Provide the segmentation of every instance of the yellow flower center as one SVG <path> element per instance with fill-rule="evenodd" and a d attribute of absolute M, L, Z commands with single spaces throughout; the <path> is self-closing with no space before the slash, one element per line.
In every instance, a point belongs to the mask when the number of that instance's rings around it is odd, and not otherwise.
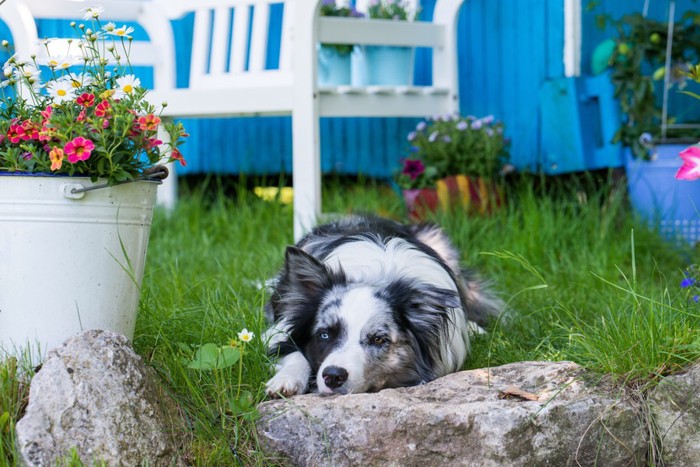
<path fill-rule="evenodd" d="M 123 87 L 123 91 L 127 93 L 131 93 L 133 90 L 133 86 L 128 84 Z"/>
<path fill-rule="evenodd" d="M 67 93 L 64 89 L 60 89 L 57 91 L 57 95 L 63 97 L 67 95 Z"/>

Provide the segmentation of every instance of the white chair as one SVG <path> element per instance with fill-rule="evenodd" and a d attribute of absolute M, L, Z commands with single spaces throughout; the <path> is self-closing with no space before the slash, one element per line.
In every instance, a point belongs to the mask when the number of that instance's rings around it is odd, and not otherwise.
<path fill-rule="evenodd" d="M 348 18 L 319 17 L 319 0 L 172 0 L 120 1 L 108 0 L 103 2 L 105 19 L 138 21 L 145 29 L 151 40 L 140 58 L 153 63 L 155 86 L 150 96 L 154 104 L 168 103 L 163 115 L 170 117 L 215 117 L 249 115 L 291 114 L 293 141 L 294 234 L 297 240 L 316 223 L 321 213 L 321 180 L 319 117 L 416 117 L 457 112 L 459 108 L 456 42 L 456 18 L 463 0 L 437 0 L 432 22 L 405 22 Z M 387 45 L 432 48 L 432 86 L 317 87 L 317 46 L 319 42 L 334 44 Z M 30 24 L 32 18 L 74 18 L 82 16 L 81 10 L 93 4 L 64 0 L 13 0 L 0 7 L 0 17 L 8 23 L 17 43 L 19 36 L 33 45 L 37 29 Z M 169 21 L 191 12 L 195 14 L 191 71 L 188 88 L 175 88 L 175 63 L 174 36 Z M 278 69 L 265 69 L 270 7 L 284 2 L 279 65 Z M 159 194 L 166 205 L 172 205 L 176 197 L 175 175 L 166 181 Z"/>

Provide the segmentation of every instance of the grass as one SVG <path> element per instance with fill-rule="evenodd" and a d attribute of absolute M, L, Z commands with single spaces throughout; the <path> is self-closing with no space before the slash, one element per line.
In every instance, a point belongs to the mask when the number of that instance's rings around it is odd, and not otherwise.
<path fill-rule="evenodd" d="M 487 219 L 456 214 L 439 214 L 434 218 L 447 230 L 463 253 L 463 261 L 482 270 L 509 305 L 508 317 L 490 327 L 488 334 L 475 338 L 468 369 L 524 360 L 573 360 L 602 375 L 639 388 L 700 358 L 700 309 L 679 288 L 683 269 L 698 253 L 675 248 L 632 219 L 622 194 L 610 186 L 587 181 L 575 187 L 536 188 L 532 180 L 521 180 L 510 187 L 508 208 Z M 291 206 L 262 201 L 240 186 L 235 197 L 225 197 L 214 179 L 207 190 L 200 184 L 183 197 L 172 216 L 158 211 L 153 224 L 134 347 L 162 378 L 165 386 L 184 412 L 188 429 L 180 441 L 187 461 L 197 465 L 270 465 L 276 462 L 260 452 L 253 425 L 256 415 L 253 405 L 264 399 L 263 384 L 271 374 L 260 336 L 264 328 L 262 313 L 265 296 L 258 286 L 280 267 L 285 246 L 293 241 Z M 324 210 L 330 212 L 368 211 L 403 219 L 401 200 L 386 186 L 371 182 L 348 184 L 336 180 L 325 192 Z M 14 425 L 26 399 L 26 389 L 8 361 L 0 364 L 0 464 L 13 462 Z M 222 355 L 244 327 L 256 334 L 250 343 L 235 342 L 241 358 L 225 359 Z M 200 347 L 210 343 L 211 369 L 194 369 L 204 358 Z"/>

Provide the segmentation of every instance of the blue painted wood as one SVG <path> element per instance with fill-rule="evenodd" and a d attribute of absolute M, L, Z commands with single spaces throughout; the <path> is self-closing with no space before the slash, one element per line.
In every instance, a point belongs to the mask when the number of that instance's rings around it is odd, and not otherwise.
<path fill-rule="evenodd" d="M 539 101 L 540 90 L 548 81 L 562 78 L 564 73 L 562 58 L 564 35 L 563 0 L 468 0 L 463 4 L 458 22 L 460 94 L 462 114 L 482 116 L 491 114 L 505 123 L 507 136 L 511 139 L 511 159 L 515 166 L 524 170 L 539 170 L 552 163 L 543 152 L 541 137 L 542 108 Z M 183 120 L 191 136 L 183 149 L 189 163 L 182 173 L 247 173 L 252 174 L 291 173 L 291 122 L 289 116 L 228 119 Z M 346 119 L 322 119 L 321 126 L 322 171 L 362 175 L 389 178 L 409 152 L 406 136 L 420 119 Z M 641 11 L 644 0 L 625 1 L 603 0 L 597 9 L 583 14 L 583 73 L 590 73 L 590 56 L 595 45 L 610 35 L 610 31 L 601 31 L 595 27 L 595 15 L 602 12 L 617 16 L 633 11 Z M 192 38 L 193 14 L 173 22 L 178 51 L 178 87 L 187 87 Z M 282 3 L 273 6 L 270 16 L 270 35 L 266 68 L 276 68 L 279 63 L 280 28 L 284 10 Z M 419 48 L 416 53 L 414 80 L 418 84 L 430 84 L 431 51 Z M 66 28 L 67 22 L 43 21 L 39 24 L 41 36 L 52 36 L 52 28 Z M 651 16 L 665 18 L 666 1 L 651 0 Z M 435 0 L 422 0 L 422 19 L 432 19 Z M 677 0 L 679 13 L 694 5 L 692 0 Z M 144 83 L 151 82 L 147 70 L 140 70 Z"/>

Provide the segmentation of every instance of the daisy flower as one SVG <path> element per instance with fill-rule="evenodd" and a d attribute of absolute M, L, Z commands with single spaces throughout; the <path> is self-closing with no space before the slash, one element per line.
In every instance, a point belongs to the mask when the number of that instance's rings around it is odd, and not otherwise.
<path fill-rule="evenodd" d="M 46 85 L 46 89 L 48 93 L 52 98 L 55 104 L 60 104 L 64 102 L 69 102 L 75 98 L 75 90 L 69 81 L 52 81 Z"/>
<path fill-rule="evenodd" d="M 131 38 L 130 34 L 134 33 L 134 28 L 132 27 L 128 27 L 125 25 L 123 26 L 118 28 L 114 28 L 110 31 L 106 31 L 110 34 L 121 38 Z"/>
<path fill-rule="evenodd" d="M 73 88 L 78 88 L 87 86 L 93 83 L 93 78 L 87 74 L 83 74 L 69 73 L 59 78 L 59 81 L 66 81 L 70 83 Z"/>
<path fill-rule="evenodd" d="M 134 92 L 135 88 L 140 86 L 140 80 L 133 75 L 128 75 L 121 77 L 116 80 L 118 87 L 114 95 L 114 99 L 120 99 L 126 96 L 126 95 L 130 95 Z"/>
<path fill-rule="evenodd" d="M 83 17 L 83 19 L 87 21 L 88 20 L 96 19 L 104 12 L 104 8 L 99 6 L 95 7 L 87 8 Z"/>

